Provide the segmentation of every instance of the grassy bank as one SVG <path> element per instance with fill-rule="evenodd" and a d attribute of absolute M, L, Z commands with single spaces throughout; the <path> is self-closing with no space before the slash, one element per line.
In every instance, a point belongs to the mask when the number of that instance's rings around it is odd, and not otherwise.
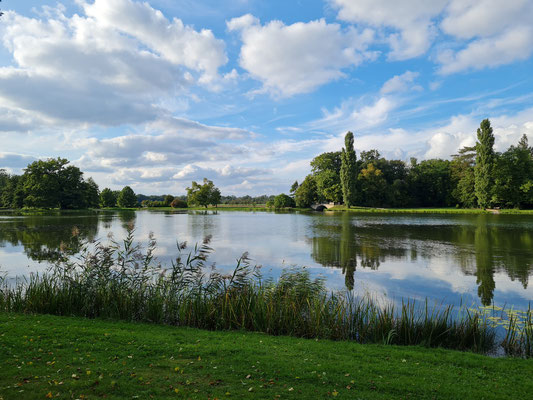
<path fill-rule="evenodd" d="M 345 206 L 335 206 L 327 211 L 338 211 L 354 213 L 390 213 L 413 214 L 496 214 L 528 214 L 533 215 L 533 210 L 509 209 L 493 210 L 473 209 L 451 208 L 383 208 L 361 207 L 352 207 L 348 208 Z"/>
<path fill-rule="evenodd" d="M 533 313 L 529 311 L 504 321 L 508 332 L 506 337 L 498 337 L 489 315 L 466 309 L 456 310 L 452 306 L 432 305 L 407 301 L 397 308 L 392 304 L 382 304 L 368 297 L 359 298 L 350 292 L 331 293 L 326 290 L 323 279 L 311 279 L 306 270 L 285 271 L 278 281 L 263 280 L 257 268 L 249 265 L 244 254 L 233 271 L 224 273 L 208 268 L 207 259 L 211 250 L 207 241 L 187 254 L 183 243 L 178 245 L 178 255 L 172 265 L 165 269 L 154 260 L 155 241 L 151 240 L 145 251 L 135 244 L 131 227 L 128 236 L 121 244 L 114 242 L 85 247 L 78 263 L 63 261 L 47 274 L 31 276 L 14 284 L 0 285 L 0 311 L 117 319 L 121 320 L 193 327 L 210 330 L 246 330 L 278 335 L 397 345 L 421 345 L 485 353 L 503 349 L 508 354 L 531 357 L 533 353 Z"/>
<path fill-rule="evenodd" d="M 527 399 L 533 392 L 533 360 L 499 359 L 447 350 L 375 345 L 361 345 L 351 342 L 320 341 L 242 332 L 210 332 L 196 329 L 65 317 L 0 313 L 0 399 L 91 399 L 96 398 L 117 399 L 177 399 L 181 398 L 204 399 L 307 399 L 328 398 L 351 399 L 437 399 Z"/>

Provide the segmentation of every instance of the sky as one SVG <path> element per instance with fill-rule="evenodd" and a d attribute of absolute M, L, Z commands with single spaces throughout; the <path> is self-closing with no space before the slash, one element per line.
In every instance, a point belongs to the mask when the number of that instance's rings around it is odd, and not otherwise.
<path fill-rule="evenodd" d="M 103 187 L 119 189 L 128 184 L 138 193 L 181 195 L 193 180 L 212 179 L 225 195 L 253 195 L 287 193 L 294 179 L 301 181 L 310 171 L 309 160 L 325 151 L 340 151 L 346 131 L 354 132 L 356 153 L 376 148 L 386 158 L 403 159 L 449 158 L 461 147 L 475 144 L 477 126 L 485 118 L 490 118 L 494 130 L 496 150 L 503 151 L 526 134 L 533 143 L 533 0 L 268 0 L 152 0 L 143 2 L 131 0 L 3 0 L 0 5 L 4 14 L 0 20 L 0 167 L 17 174 L 30 162 L 51 157 L 65 157 Z"/>

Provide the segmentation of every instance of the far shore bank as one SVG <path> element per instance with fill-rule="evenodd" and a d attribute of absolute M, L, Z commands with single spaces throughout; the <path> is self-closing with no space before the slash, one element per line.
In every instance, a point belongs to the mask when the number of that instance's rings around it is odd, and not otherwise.
<path fill-rule="evenodd" d="M 348 208 L 344 206 L 335 206 L 329 209 L 322 211 L 314 211 L 309 208 L 277 208 L 267 207 L 263 205 L 218 205 L 218 206 L 177 208 L 167 207 L 153 207 L 121 208 L 117 207 L 111 208 L 67 209 L 33 209 L 29 208 L 17 209 L 0 209 L 0 213 L 10 213 L 24 215 L 31 215 L 53 213 L 70 213 L 112 211 L 162 211 L 166 212 L 173 211 L 181 212 L 188 211 L 257 211 L 270 212 L 281 211 L 316 212 L 335 213 L 344 212 L 366 214 L 380 213 L 385 214 L 474 214 L 517 215 L 515 214 L 529 215 L 533 215 L 533 210 L 529 209 L 480 209 L 468 208 L 470 209 L 445 207 L 441 208 L 384 208 L 362 207 L 355 206 Z"/>

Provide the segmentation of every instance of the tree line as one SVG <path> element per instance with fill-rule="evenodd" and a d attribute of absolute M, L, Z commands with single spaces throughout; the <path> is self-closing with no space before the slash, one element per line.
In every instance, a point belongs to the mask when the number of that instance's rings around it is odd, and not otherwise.
<path fill-rule="evenodd" d="M 29 164 L 22 175 L 8 174 L 4 169 L 0 169 L 0 207 L 16 209 L 23 208 L 42 208 L 75 209 L 109 207 L 117 207 L 129 208 L 137 206 L 137 199 L 135 193 L 129 186 L 125 186 L 121 191 L 116 191 L 106 188 L 100 191 L 98 186 L 92 178 L 84 179 L 83 173 L 78 167 L 71 165 L 67 159 L 57 158 L 58 159 L 39 160 Z"/>
<path fill-rule="evenodd" d="M 8 174 L 5 169 L 0 169 L 0 208 L 14 209 L 27 208 L 63 209 L 109 208 L 118 207 L 122 208 L 149 207 L 162 207 L 185 208 L 188 204 L 204 206 L 220 204 L 222 199 L 220 190 L 209 180 L 204 178 L 203 183 L 192 182 L 191 187 L 187 189 L 187 196 L 175 197 L 171 195 L 155 196 L 136 195 L 131 186 L 126 186 L 121 190 L 113 190 L 109 188 L 100 189 L 92 178 L 85 179 L 81 170 L 63 158 L 37 160 L 27 166 L 22 175 Z"/>
<path fill-rule="evenodd" d="M 322 153 L 311 161 L 311 172 L 301 183 L 295 182 L 290 189 L 291 196 L 281 195 L 275 198 L 289 206 L 308 207 L 312 204 L 326 202 L 343 203 L 348 206 L 390 207 L 394 208 L 409 207 L 440 207 L 487 208 L 491 207 L 514 208 L 533 208 L 533 148 L 529 146 L 527 136 L 523 135 L 519 142 L 501 153 L 494 150 L 494 135 L 489 119 L 484 119 L 477 131 L 477 141 L 475 146 L 462 148 L 450 160 L 430 159 L 418 162 L 414 157 L 407 163 L 401 160 L 386 160 L 377 150 L 361 151 L 357 160 L 355 152 L 353 133 L 347 132 L 345 139 L 345 146 L 341 151 Z"/>

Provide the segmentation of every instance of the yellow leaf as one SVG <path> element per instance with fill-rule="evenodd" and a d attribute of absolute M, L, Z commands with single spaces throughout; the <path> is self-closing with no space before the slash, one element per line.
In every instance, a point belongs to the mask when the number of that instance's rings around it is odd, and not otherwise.
<path fill-rule="evenodd" d="M 175 393 L 179 393 L 179 389 L 177 388 L 175 388 L 174 391 Z"/>
<path fill-rule="evenodd" d="M 46 398 L 52 398 L 53 396 L 51 392 L 49 392 L 46 394 Z"/>
<path fill-rule="evenodd" d="M 332 393 L 332 394 L 335 398 L 338 394 L 338 393 L 335 389 Z"/>

